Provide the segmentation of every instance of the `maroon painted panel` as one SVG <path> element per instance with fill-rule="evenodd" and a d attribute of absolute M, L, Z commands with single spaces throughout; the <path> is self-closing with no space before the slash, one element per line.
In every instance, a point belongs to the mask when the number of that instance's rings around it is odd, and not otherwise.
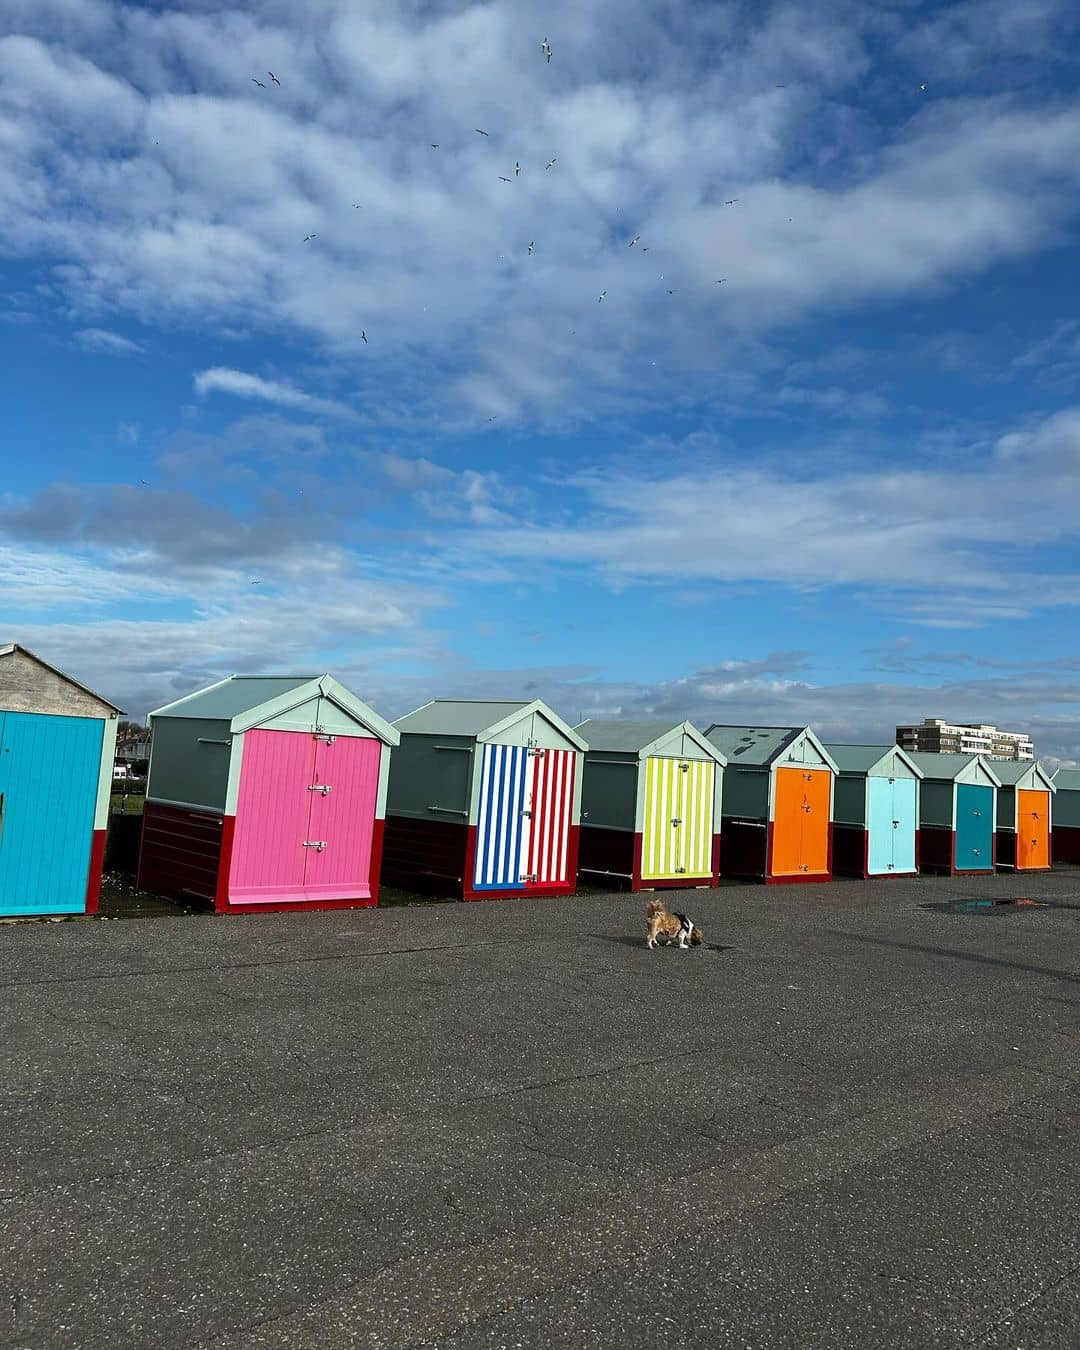
<path fill-rule="evenodd" d="M 93 832 L 91 855 L 88 876 L 85 913 L 94 915 L 99 911 L 100 894 L 107 834 L 106 829 Z"/>
<path fill-rule="evenodd" d="M 466 856 L 470 840 L 469 827 L 463 823 L 419 819 L 389 814 L 385 821 L 381 875 L 383 884 L 426 894 L 462 896 L 464 875 L 471 875 L 471 862 Z"/>
<path fill-rule="evenodd" d="M 865 878 L 867 874 L 867 852 L 869 845 L 869 833 L 863 826 L 843 823 L 834 824 L 834 869 L 837 874 Z"/>
<path fill-rule="evenodd" d="M 724 849 L 724 876 L 764 880 L 767 872 L 771 827 L 761 823 L 753 823 L 734 818 L 724 817 L 722 829 Z"/>
<path fill-rule="evenodd" d="M 640 859 L 635 869 L 635 843 L 641 839 L 631 831 L 584 824 L 580 828 L 580 844 L 579 871 L 590 883 L 608 885 L 614 888 L 631 888 L 640 871 Z"/>
<path fill-rule="evenodd" d="M 1052 831 L 1052 854 L 1054 862 L 1059 863 L 1080 864 L 1080 827 L 1059 825 L 1054 825 Z"/>
<path fill-rule="evenodd" d="M 955 833 L 947 827 L 924 824 L 920 827 L 919 838 L 919 859 L 920 871 L 938 874 L 950 875 L 954 874 L 955 848 Z"/>
<path fill-rule="evenodd" d="M 999 869 L 1011 871 L 1015 870 L 1016 856 L 1016 834 L 1012 831 L 1005 830 L 996 832 L 997 841 L 996 864 Z"/>
<path fill-rule="evenodd" d="M 140 858 L 137 882 L 139 889 L 179 899 L 197 899 L 213 905 L 217 894 L 224 818 L 220 813 L 207 813 L 147 801 L 144 809 Z"/>

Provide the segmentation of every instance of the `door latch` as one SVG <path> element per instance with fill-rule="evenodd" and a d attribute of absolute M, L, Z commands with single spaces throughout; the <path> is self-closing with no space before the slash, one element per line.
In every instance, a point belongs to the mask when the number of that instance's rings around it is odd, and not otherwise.
<path fill-rule="evenodd" d="M 309 792 L 316 792 L 321 793 L 324 797 L 332 791 L 332 785 L 313 784 L 308 787 Z"/>
<path fill-rule="evenodd" d="M 309 840 L 303 842 L 303 847 L 308 848 L 313 848 L 318 852 L 324 851 L 327 846 L 327 841 L 313 841 Z"/>
<path fill-rule="evenodd" d="M 682 818 L 672 818 L 671 825 L 674 827 L 680 826 L 683 822 Z"/>

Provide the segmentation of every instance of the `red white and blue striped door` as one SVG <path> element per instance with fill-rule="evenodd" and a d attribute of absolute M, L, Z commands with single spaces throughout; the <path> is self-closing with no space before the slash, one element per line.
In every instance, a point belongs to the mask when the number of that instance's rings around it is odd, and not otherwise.
<path fill-rule="evenodd" d="M 483 752 L 473 885 L 475 891 L 494 891 L 565 884 L 568 872 L 568 850 L 574 791 L 575 755 L 572 751 L 528 749 L 518 746 L 486 745 Z"/>
<path fill-rule="evenodd" d="M 532 767 L 530 787 L 530 836 L 528 845 L 526 883 L 536 887 L 560 884 L 567 882 L 568 851 L 574 792 L 576 752 L 549 749 L 530 752 Z"/>

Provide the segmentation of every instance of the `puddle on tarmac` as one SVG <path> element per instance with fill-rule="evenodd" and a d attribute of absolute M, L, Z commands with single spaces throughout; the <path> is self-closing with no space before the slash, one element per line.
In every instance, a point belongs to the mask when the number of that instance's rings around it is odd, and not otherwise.
<path fill-rule="evenodd" d="M 1023 897 L 1015 898 L 984 898 L 980 897 L 947 902 L 925 904 L 919 907 L 925 910 L 947 913 L 982 915 L 1006 914 L 1019 910 L 1030 910 L 1055 907 L 1052 902 Z"/>

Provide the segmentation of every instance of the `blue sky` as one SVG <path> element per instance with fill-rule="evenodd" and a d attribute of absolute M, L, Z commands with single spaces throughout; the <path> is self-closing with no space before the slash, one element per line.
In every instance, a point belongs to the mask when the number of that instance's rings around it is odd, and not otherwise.
<path fill-rule="evenodd" d="M 893 722 L 937 714 L 1024 725 L 1049 759 L 1080 759 L 1080 316 L 1079 15 L 1070 3 L 687 4 L 401 2 L 121 4 L 120 0 L 7 0 L 0 30 L 0 310 L 6 416 L 0 500 L 0 635 L 26 643 L 136 713 L 232 670 L 332 670 L 391 716 L 438 692 L 546 696 L 566 717 L 653 714 L 727 721 L 809 721 L 830 738 L 890 740 Z"/>

